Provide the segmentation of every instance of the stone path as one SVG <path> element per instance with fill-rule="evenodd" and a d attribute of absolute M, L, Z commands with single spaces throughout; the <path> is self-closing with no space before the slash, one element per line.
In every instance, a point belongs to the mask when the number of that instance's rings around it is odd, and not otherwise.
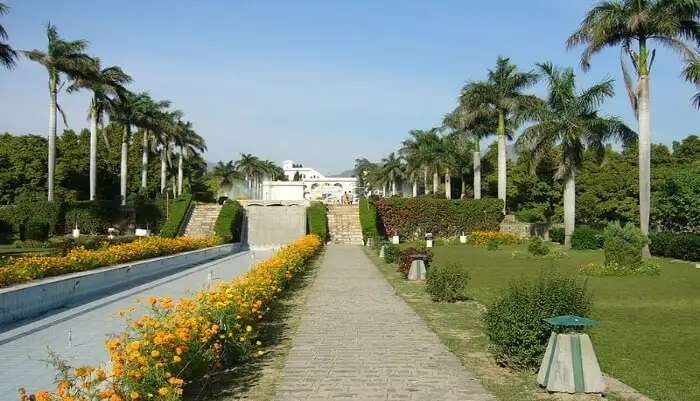
<path fill-rule="evenodd" d="M 395 294 L 393 289 L 359 247 L 348 245 L 329 245 L 314 284 L 276 393 L 276 400 L 432 400 L 491 401 L 496 399 L 486 392 L 472 374 L 468 372 L 415 312 Z"/>
<path fill-rule="evenodd" d="M 41 389 L 53 388 L 54 369 L 44 362 L 49 349 L 55 352 L 72 365 L 96 364 L 109 360 L 104 345 L 107 335 L 121 331 L 124 327 L 124 320 L 116 315 L 118 310 L 127 308 L 134 303 L 135 298 L 145 299 L 149 296 L 170 296 L 176 299 L 201 290 L 212 284 L 209 280 L 210 271 L 214 280 L 226 280 L 235 278 L 246 272 L 254 262 L 265 259 L 271 255 L 271 251 L 247 251 L 189 268 L 180 272 L 103 298 L 83 305 L 56 313 L 8 331 L 0 332 L 0 400 L 17 400 L 17 387 L 24 386 L 30 391 Z"/>

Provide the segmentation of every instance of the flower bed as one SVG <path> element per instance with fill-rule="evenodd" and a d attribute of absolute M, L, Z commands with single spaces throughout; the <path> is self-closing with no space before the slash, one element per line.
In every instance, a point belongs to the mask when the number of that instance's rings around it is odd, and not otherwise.
<path fill-rule="evenodd" d="M 296 274 L 301 273 L 323 245 L 316 235 L 308 235 L 281 250 L 238 279 L 222 283 L 215 289 L 198 293 L 192 298 L 183 298 L 176 305 L 169 297 L 149 299 L 150 311 L 140 318 L 127 317 L 128 329 L 107 341 L 111 362 L 111 371 L 103 368 L 84 367 L 73 369 L 59 366 L 58 385 L 54 392 L 41 391 L 33 395 L 39 401 L 61 401 L 83 399 L 95 401 L 121 401 L 134 400 L 175 401 L 181 399 L 187 384 L 212 371 L 241 364 L 251 356 L 264 354 L 263 346 L 257 338 L 257 330 L 275 300 Z M 31 397 L 20 390 L 22 401 L 28 401 Z"/>
<path fill-rule="evenodd" d="M 28 256 L 15 258 L 0 268 L 0 288 L 6 287 L 13 284 L 28 282 L 36 279 L 89 270 L 96 268 L 167 255 L 209 247 L 219 244 L 219 239 L 208 239 L 176 238 L 149 237 L 128 243 L 115 245 L 102 249 L 90 250 L 80 247 L 71 250 L 64 256 Z"/>

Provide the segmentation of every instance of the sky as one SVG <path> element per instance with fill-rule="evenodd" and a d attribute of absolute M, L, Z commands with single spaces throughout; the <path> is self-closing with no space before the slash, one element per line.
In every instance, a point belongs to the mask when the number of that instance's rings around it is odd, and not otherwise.
<path fill-rule="evenodd" d="M 510 57 L 522 70 L 532 69 L 537 62 L 550 61 L 559 66 L 575 66 L 582 88 L 605 78 L 615 78 L 617 95 L 602 107 L 603 112 L 623 118 L 633 129 L 636 125 L 622 81 L 618 49 L 608 49 L 593 58 L 592 67 L 586 74 L 577 67 L 581 49 L 567 50 L 563 42 L 576 28 L 594 0 L 507 0 L 480 2 L 457 0 L 338 1 L 124 0 L 115 3 L 104 0 L 3 0 L 11 9 L 0 21 L 8 32 L 10 44 L 19 49 L 46 49 L 45 24 L 50 20 L 65 39 L 88 39 L 90 54 L 100 57 L 103 66 L 118 65 L 133 77 L 132 91 L 148 91 L 154 98 L 171 100 L 207 141 L 206 160 L 213 161 L 237 159 L 244 152 L 280 163 L 289 158 L 327 174 L 349 170 L 359 156 L 377 160 L 398 148 L 411 129 L 425 129 L 440 125 L 444 114 L 454 109 L 460 88 L 468 81 L 483 79 L 499 55 Z M 699 134 L 700 112 L 690 106 L 690 97 L 697 91 L 680 77 L 682 63 L 677 55 L 660 48 L 652 74 L 652 141 L 669 144 L 690 134 Z M 23 59 L 13 71 L 0 70 L 0 132 L 46 134 L 48 122 L 47 74 L 42 66 Z M 89 93 L 58 95 L 71 129 L 85 129 Z M 530 92 L 544 96 L 545 86 L 539 85 Z"/>

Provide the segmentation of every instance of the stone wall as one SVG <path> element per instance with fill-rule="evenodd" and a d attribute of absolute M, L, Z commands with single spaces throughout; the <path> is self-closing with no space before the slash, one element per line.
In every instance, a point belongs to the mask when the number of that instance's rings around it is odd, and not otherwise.
<path fill-rule="evenodd" d="M 500 225 L 500 232 L 504 232 L 512 234 L 524 239 L 534 236 L 538 236 L 542 237 L 546 240 L 549 240 L 549 225 L 545 223 L 528 223 L 518 222 L 514 215 L 506 215 Z"/>
<path fill-rule="evenodd" d="M 286 245 L 306 234 L 306 210 L 307 204 L 303 202 L 267 201 L 239 201 L 244 209 L 243 232 L 243 241 L 252 249 L 273 249 Z"/>

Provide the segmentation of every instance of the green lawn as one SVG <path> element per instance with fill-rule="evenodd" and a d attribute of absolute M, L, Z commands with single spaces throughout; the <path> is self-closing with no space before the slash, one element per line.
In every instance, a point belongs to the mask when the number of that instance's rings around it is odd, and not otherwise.
<path fill-rule="evenodd" d="M 659 401 L 700 400 L 700 279 L 700 271 L 694 264 L 656 258 L 662 267 L 662 274 L 658 276 L 588 278 L 588 284 L 594 295 L 594 311 L 592 317 L 600 323 L 592 332 L 593 341 L 603 370 Z M 569 251 L 568 257 L 554 261 L 511 256 L 514 249 L 526 254 L 526 246 L 508 247 L 495 251 L 466 245 L 450 245 L 435 248 L 435 263 L 458 262 L 470 272 L 469 295 L 487 306 L 504 286 L 517 277 L 536 277 L 543 267 L 551 266 L 566 272 L 575 272 L 577 267 L 587 262 L 602 260 L 602 251 Z"/>
<path fill-rule="evenodd" d="M 14 245 L 0 245 L 0 257 L 7 257 L 11 256 L 15 257 L 20 256 L 27 255 L 50 254 L 53 250 L 49 248 L 18 248 Z"/>

